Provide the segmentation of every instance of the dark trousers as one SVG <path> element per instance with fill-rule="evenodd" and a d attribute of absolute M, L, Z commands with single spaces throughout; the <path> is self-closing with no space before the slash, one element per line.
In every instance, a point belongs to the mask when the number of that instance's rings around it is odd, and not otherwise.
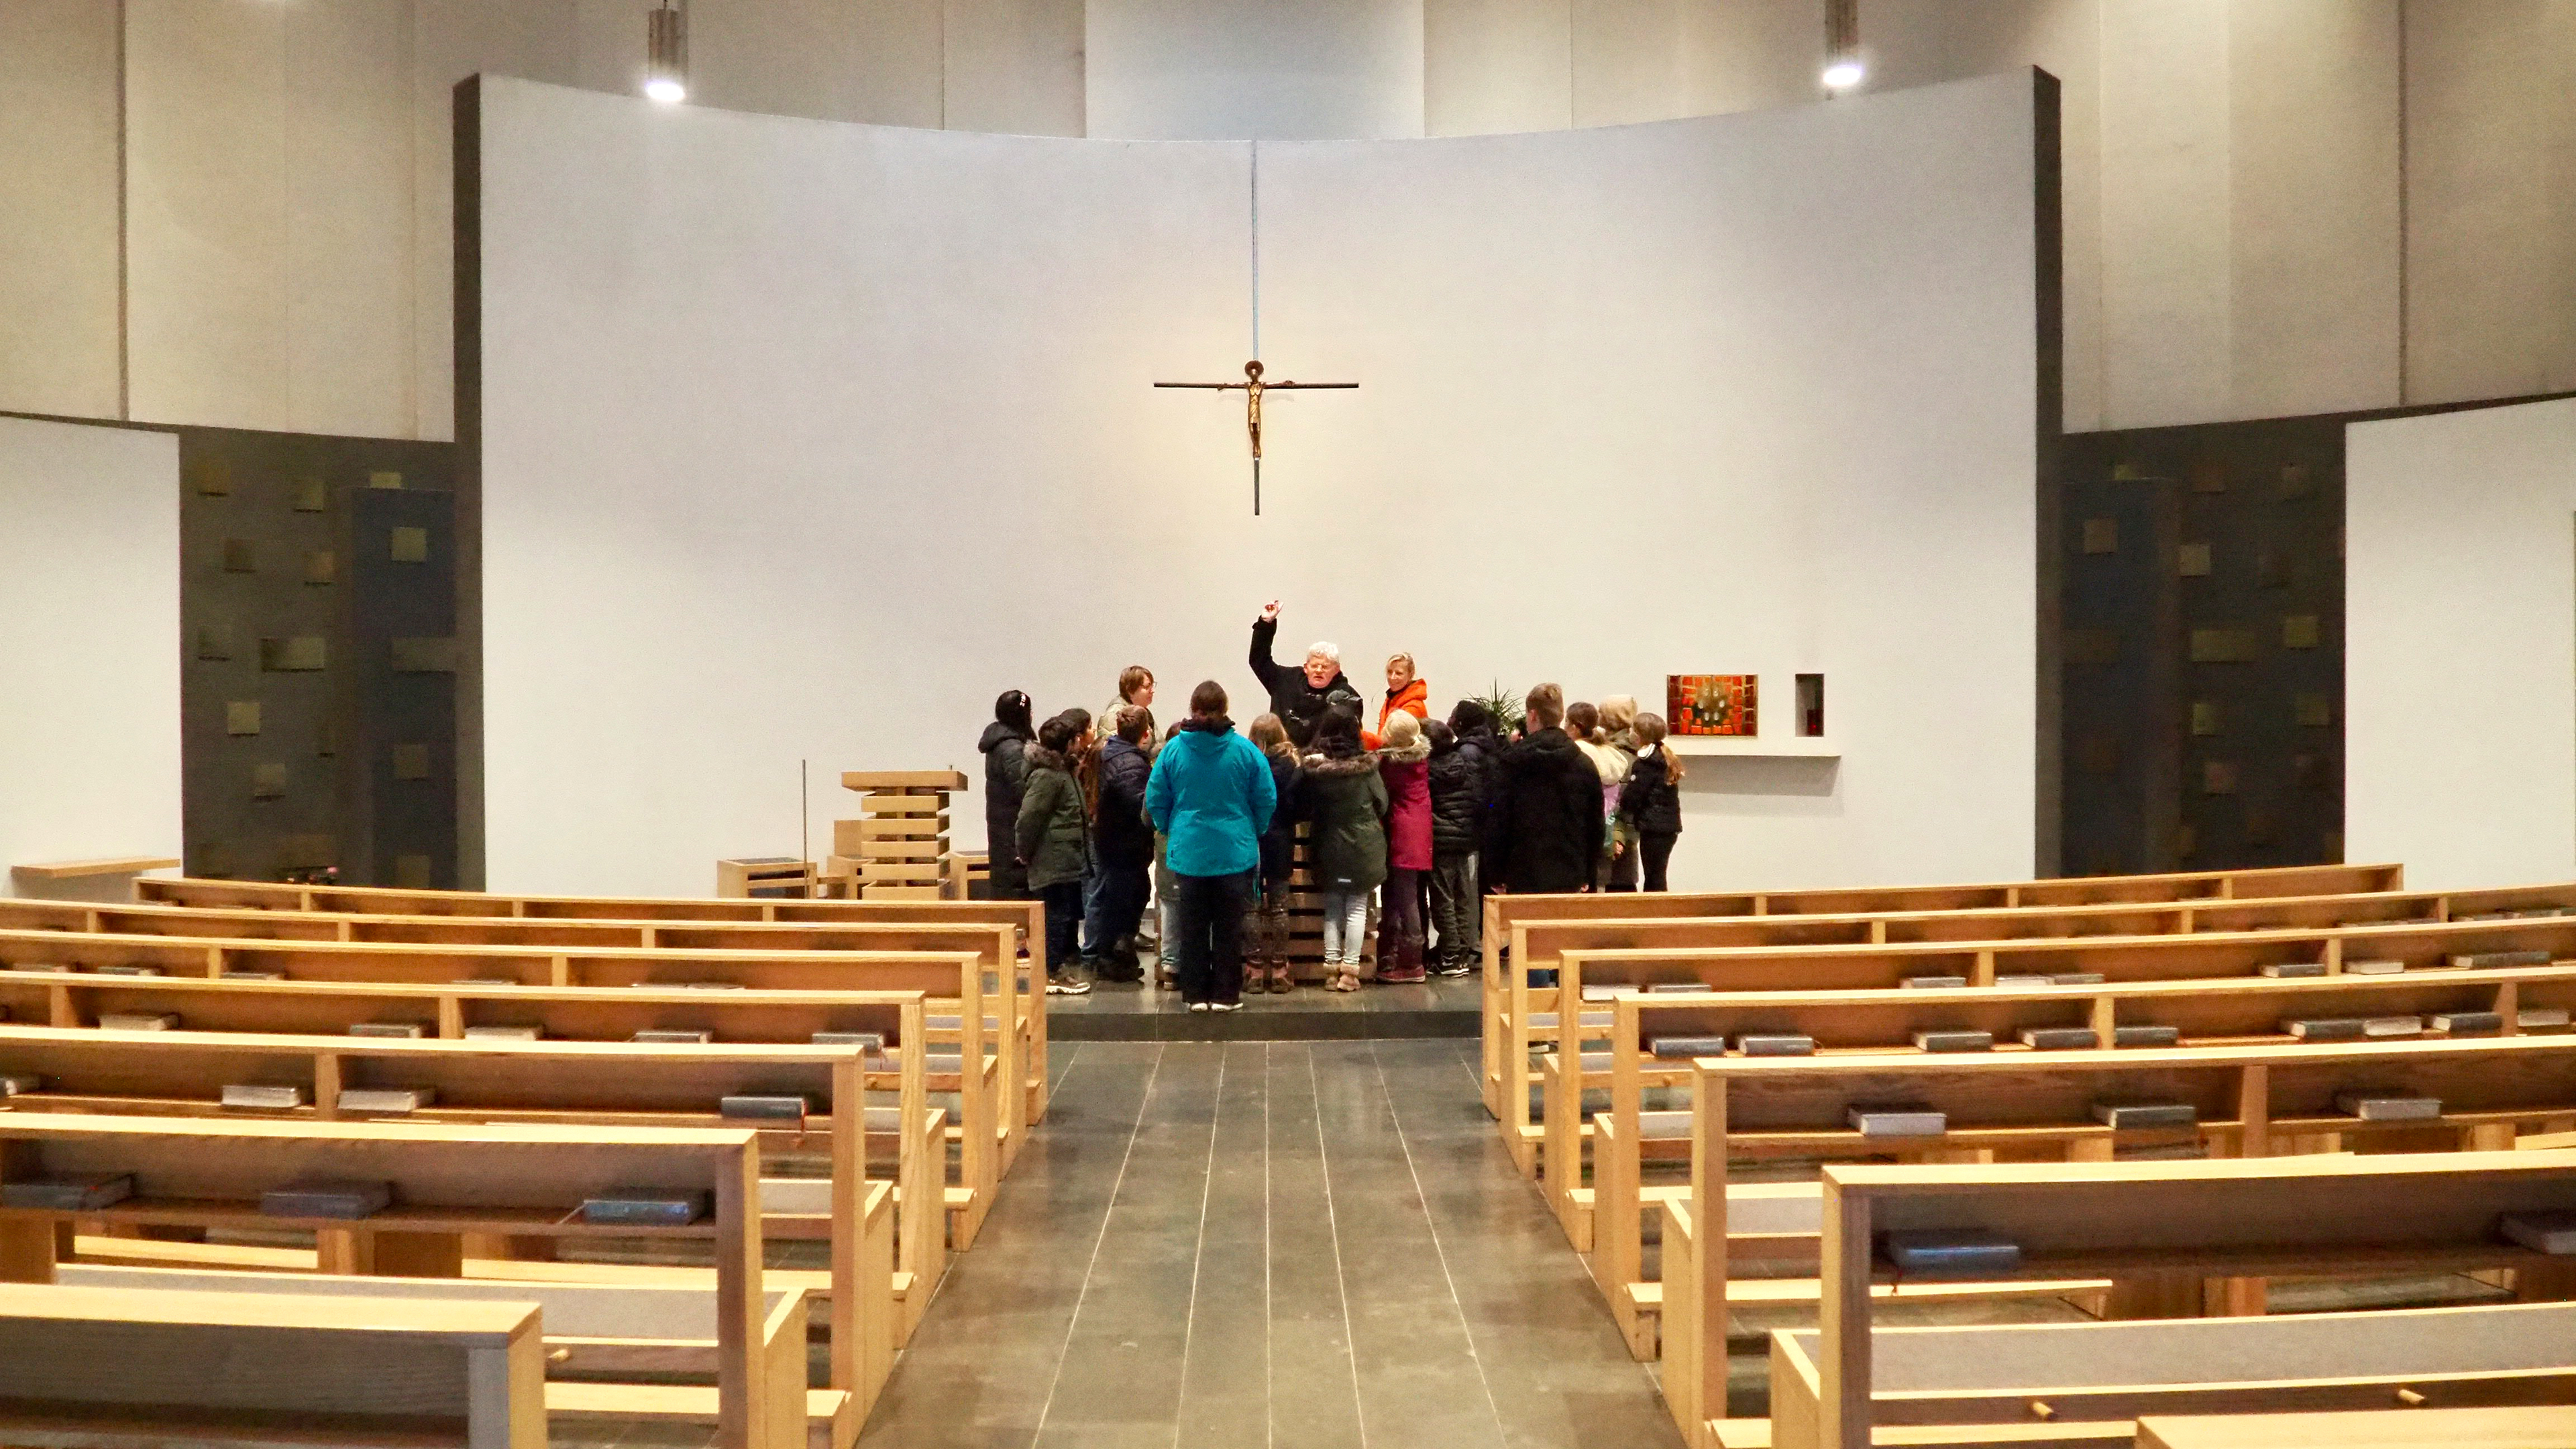
<path fill-rule="evenodd" d="M 1409 979 L 1422 965 L 1425 871 L 1391 868 L 1382 889 L 1382 910 L 1379 931 L 1378 975 L 1382 978 L 1397 974 Z"/>
<path fill-rule="evenodd" d="M 1287 966 L 1291 923 L 1289 905 L 1291 886 L 1288 877 L 1258 880 L 1258 896 L 1247 902 L 1245 928 L 1253 958 L 1281 967 Z"/>
<path fill-rule="evenodd" d="M 1615 892 L 1633 892 L 1639 888 L 1640 863 L 1639 835 L 1624 823 L 1614 823 L 1612 827 L 1612 842 L 1622 848 L 1608 861 L 1604 885 L 1607 890 Z"/>
<path fill-rule="evenodd" d="M 1038 888 L 1037 893 L 1044 906 L 1048 966 L 1051 975 L 1073 975 L 1078 955 L 1078 941 L 1082 912 L 1082 883 L 1079 879 L 1059 882 Z"/>
<path fill-rule="evenodd" d="M 1645 891 L 1651 892 L 1669 892 L 1668 875 L 1668 862 L 1677 840 L 1677 833 L 1651 833 L 1640 836 Z"/>
<path fill-rule="evenodd" d="M 1436 855 L 1430 881 L 1430 914 L 1437 941 L 1436 957 L 1444 963 L 1473 965 L 1481 959 L 1479 940 L 1481 909 L 1476 855 Z"/>
<path fill-rule="evenodd" d="M 998 900 L 1025 900 L 1034 898 L 1028 886 L 1026 866 L 1013 858 L 1007 858 L 1011 847 L 1006 843 L 1000 850 L 988 856 L 989 887 L 992 898 Z"/>
<path fill-rule="evenodd" d="M 1242 928 L 1245 909 L 1257 890 L 1255 871 L 1215 876 L 1177 875 L 1177 920 L 1179 932 L 1179 981 L 1185 1002 L 1236 1002 L 1240 997 L 1243 964 Z"/>
<path fill-rule="evenodd" d="M 1086 880 L 1084 896 L 1084 932 L 1086 953 L 1096 962 L 1109 960 L 1121 941 L 1136 934 L 1150 891 L 1150 862 L 1131 866 L 1102 862 Z"/>

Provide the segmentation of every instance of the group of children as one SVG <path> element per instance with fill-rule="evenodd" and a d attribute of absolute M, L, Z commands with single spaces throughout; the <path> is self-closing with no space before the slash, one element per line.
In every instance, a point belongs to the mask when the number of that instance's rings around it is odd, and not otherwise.
<path fill-rule="evenodd" d="M 1473 973 L 1480 957 L 1481 896 L 1486 890 L 1516 893 L 1667 889 L 1667 865 L 1682 824 L 1677 791 L 1684 767 L 1666 745 L 1667 724 L 1625 696 L 1568 705 L 1556 684 L 1533 686 L 1520 721 L 1499 720 L 1479 701 L 1459 700 L 1444 721 L 1429 718 L 1428 692 L 1409 653 L 1390 656 L 1374 728 L 1364 727 L 1361 697 L 1341 673 L 1337 647 L 1318 642 L 1295 670 L 1271 659 L 1279 606 L 1271 603 L 1254 626 L 1250 661 L 1272 704 L 1244 732 L 1270 766 L 1277 804 L 1261 837 L 1256 882 L 1247 883 L 1241 969 L 1244 992 L 1295 990 L 1289 954 L 1291 881 L 1299 825 L 1306 827 L 1313 890 L 1322 901 L 1325 990 L 1358 990 L 1373 898 L 1378 908 L 1377 981 L 1398 984 Z M 981 742 L 993 893 L 1045 902 L 1051 993 L 1081 994 L 1099 981 L 1140 982 L 1146 973 L 1135 940 L 1150 896 L 1160 898 L 1157 985 L 1174 985 L 1176 885 L 1143 802 L 1155 754 L 1173 732 L 1155 735 L 1153 674 L 1139 665 L 1121 673 L 1118 697 L 1099 718 L 1075 708 L 1033 725 L 1026 694 L 1004 693 Z"/>

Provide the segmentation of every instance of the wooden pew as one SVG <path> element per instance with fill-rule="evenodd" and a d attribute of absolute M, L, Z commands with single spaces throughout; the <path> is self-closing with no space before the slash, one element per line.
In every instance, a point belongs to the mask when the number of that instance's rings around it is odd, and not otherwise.
<path fill-rule="evenodd" d="M 2572 1264 L 2508 1242 L 2496 1230 L 2500 1214 L 2563 1210 L 2576 1199 L 2576 1153 L 2486 1153 L 2199 1162 L 2020 1164 L 1948 1168 L 1829 1166 L 1824 1173 L 1821 1313 L 1810 1377 L 1774 1356 L 1772 1441 L 1783 1449 L 1870 1449 L 1875 1423 L 1955 1414 L 1956 1405 L 1888 1403 L 1875 1396 L 1870 1285 L 1890 1275 L 1878 1246 L 1889 1231 L 1990 1231 L 2019 1245 L 2021 1265 L 2005 1276 L 2082 1273 L 2173 1283 L 2427 1271 L 2511 1270 L 2525 1295 L 2564 1296 Z M 2237 1378 L 2362 1377 L 2335 1364 L 2375 1367 L 2372 1357 L 2439 1362 L 2422 1320 L 2390 1325 L 2374 1314 L 2338 1314 L 2324 1332 L 2244 1335 L 2253 1347 L 2244 1358 L 2221 1360 Z M 2127 1325 L 2067 1325 L 2058 1351 L 2081 1354 L 2099 1388 L 2043 1395 L 2055 1419 L 2130 1420 L 2138 1413 L 2116 1391 L 2160 1339 L 2186 1337 Z M 2313 1348 L 2294 1366 L 2260 1348 L 2267 1338 L 2307 1337 Z M 1990 1358 L 1980 1369 L 1986 1385 L 2007 1386 L 2018 1363 Z M 2547 1359 L 2565 1395 L 2565 1327 Z M 2130 1357 L 2109 1350 L 2125 1340 Z"/>
<path fill-rule="evenodd" d="M 461 1037 L 470 1026 L 549 1025 L 549 1033 L 595 1040 L 621 1039 L 636 1030 L 675 1025 L 670 992 L 689 1000 L 743 995 L 743 990 L 699 990 L 702 982 L 812 997 L 871 990 L 923 993 L 937 1002 L 955 1002 L 959 1062 L 954 1086 L 934 1081 L 931 1090 L 959 1093 L 960 1180 L 968 1195 L 952 1201 L 956 1247 L 971 1246 L 998 1181 L 1027 1129 L 1005 1106 L 1006 1057 L 985 1054 L 983 969 L 974 953 L 785 953 L 396 945 L 293 941 L 261 941 L 0 931 L 0 1002 L 13 1020 L 84 1026 L 96 1020 L 46 999 L 42 1015 L 15 1004 L 26 999 L 15 978 L 67 983 L 115 982 L 144 996 L 84 996 L 105 1011 L 152 1011 L 149 992 L 161 983 L 248 973 L 282 973 L 286 982 L 229 981 L 237 985 L 448 986 L 462 989 L 424 998 L 438 1016 L 411 1018 L 443 1037 Z M 527 1003 L 526 991 L 552 988 L 632 993 L 654 1007 L 640 1016 L 595 998 L 586 1012 L 558 1006 L 549 1022 L 518 1019 L 503 1002 Z M 325 1008 L 319 1029 L 339 1032 L 368 1018 L 347 1019 L 345 1008 Z M 305 1030 L 284 1017 L 262 1016 L 250 1030 Z M 105 975 L 101 969 L 142 968 L 163 973 L 153 977 Z M 47 975 L 27 968 L 40 965 L 77 967 L 68 975 Z M 524 983 L 518 986 L 470 986 L 484 979 Z M 785 1041 L 773 1032 L 749 1040 Z M 814 1025 L 809 1030 L 868 1030 Z"/>
<path fill-rule="evenodd" d="M 438 945 L 544 946 L 583 949 L 735 950 L 761 952 L 974 950 L 987 956 L 990 990 L 1009 1010 L 1013 1041 L 1029 1079 L 1040 1085 L 1024 1106 L 1028 1125 L 1042 1119 L 1047 1046 L 1044 991 L 1021 981 L 1017 970 L 1019 926 L 1002 920 L 791 922 L 556 920 L 485 917 L 379 915 L 145 904 L 83 906 L 64 902 L 0 899 L 0 930 L 48 929 L 117 934 Z M 990 1030 L 1003 1030 L 997 1015 Z"/>
<path fill-rule="evenodd" d="M 783 1449 L 802 1440 L 810 1399 L 782 1392 L 789 1380 L 776 1364 L 764 1361 L 757 1137 L 741 1130 L 201 1120 L 0 1112 L 0 1182 L 79 1174 L 132 1174 L 135 1194 L 110 1206 L 76 1212 L 0 1205 L 0 1281 L 50 1283 L 76 1219 L 114 1224 L 294 1228 L 314 1230 L 325 1271 L 358 1275 L 455 1277 L 467 1235 L 706 1242 L 713 1245 L 718 1282 L 715 1343 L 718 1442 L 730 1449 Z M 263 1191 L 313 1177 L 390 1182 L 395 1205 L 357 1221 L 264 1216 L 258 1209 Z M 637 1185 L 710 1194 L 713 1216 L 687 1226 L 604 1226 L 585 1223 L 577 1207 L 588 1194 Z M 778 1357 L 791 1347 L 800 1387 L 804 1353 L 801 1294 L 794 1294 L 796 1323 L 768 1336 Z"/>
<path fill-rule="evenodd" d="M 2266 898 L 1988 910 L 1728 918 L 1533 919 L 1512 925 L 1500 991 L 1489 993 L 1488 1040 L 1500 1043 L 1490 1067 L 1497 1072 L 1559 1038 L 1561 984 L 1534 985 L 1532 971 L 1560 972 L 1564 953 L 1610 950 L 1773 949 L 1981 942 L 2209 933 L 2336 930 L 2360 926 L 2414 925 L 2483 920 L 2522 912 L 2545 918 L 2576 910 L 2576 882 L 2467 892 Z M 1499 1081 L 1489 1084 L 1488 1100 L 1498 1101 L 1508 1142 L 1525 1174 L 1536 1173 L 1539 1140 L 1527 1116 L 1525 1076 L 1523 1094 L 1515 1100 Z"/>
<path fill-rule="evenodd" d="M 777 1150 L 826 1150 L 832 1171 L 824 1179 L 767 1179 L 762 1183 L 764 1235 L 828 1241 L 832 1267 L 810 1286 L 829 1301 L 831 1386 L 858 1394 L 863 1415 L 934 1289 L 943 1261 L 938 1212 L 913 1213 L 902 1225 L 900 1247 L 870 1239 L 889 1235 L 894 1193 L 871 1194 L 864 1148 L 871 1138 L 883 1149 L 882 1181 L 915 1203 L 937 1201 L 942 1156 L 941 1117 L 926 1107 L 919 1053 L 901 1055 L 898 1069 L 856 1047 L 686 1046 L 613 1043 L 392 1040 L 344 1037 L 120 1033 L 0 1026 L 0 1072 L 39 1083 L 6 1098 L 8 1110 L 297 1121 L 390 1120 L 455 1123 L 524 1122 L 613 1126 L 749 1127 Z M 727 1119 L 719 1104 L 733 1095 L 793 1095 L 816 1104 L 809 1120 L 777 1123 Z M 399 1116 L 357 1111 L 344 1105 L 344 1091 L 386 1087 L 427 1089 L 435 1102 Z M 222 1104 L 227 1086 L 294 1087 L 306 1105 L 280 1110 L 246 1110 Z M 870 1066 L 894 1078 L 897 1107 L 870 1115 L 862 1104 Z M 918 1000 L 896 1002 L 888 1043 L 919 1021 Z M 514 1244 L 469 1244 L 471 1257 L 508 1259 Z M 621 1271 L 610 1266 L 587 1277 L 614 1283 Z M 900 1316 L 894 1288 L 898 1267 L 905 1278 Z M 148 1250 L 115 1255 L 157 1261 Z"/>
<path fill-rule="evenodd" d="M 528 919 L 561 921 L 900 924 L 987 923 L 1012 928 L 1024 952 L 1020 976 L 1005 986 L 1029 1021 L 1025 1120 L 1032 1125 L 1043 1118 L 1048 1087 L 1044 982 L 1048 974 L 1042 904 L 1034 901 L 933 901 L 737 900 L 643 897 L 504 896 L 473 892 L 295 885 L 272 883 L 148 877 L 136 882 L 137 901 L 185 906 L 382 915 Z"/>
<path fill-rule="evenodd" d="M 894 1046 L 894 1061 L 870 1080 L 880 1091 L 898 1089 L 905 1057 L 917 1054 L 901 1043 L 898 1012 L 917 992 L 790 992 L 501 987 L 59 975 L 0 970 L 0 1010 L 12 1021 L 68 1028 L 95 1028 L 102 1014 L 128 1012 L 173 1014 L 187 1033 L 316 1034 L 347 1038 L 354 1028 L 388 1022 L 413 1022 L 436 1040 L 510 1040 L 466 1035 L 473 1027 L 535 1028 L 544 1039 L 623 1043 L 644 1030 L 704 1030 L 718 1042 L 808 1045 L 817 1032 L 878 1034 Z M 932 1044 L 920 1051 L 926 1091 L 959 1093 L 960 1103 L 958 1182 L 933 1195 L 944 1206 L 950 1246 L 968 1246 L 990 1196 L 989 1155 L 979 1160 L 970 1149 L 979 1135 L 964 1128 L 986 1110 L 987 1094 L 970 1091 L 974 1076 Z M 930 1175 L 936 1185 L 947 1178 L 944 1166 Z"/>
<path fill-rule="evenodd" d="M 1692 981 L 1726 991 L 1894 989 L 1913 979 L 1960 978 L 1973 987 L 2066 974 L 2100 975 L 2113 982 L 2254 976 L 2267 967 L 2309 964 L 2340 974 L 2346 961 L 2401 962 L 2410 970 L 2443 969 L 2454 955 L 2536 950 L 2576 958 L 2576 916 L 2541 918 L 2345 926 L 2332 928 L 2114 937 L 2081 936 L 1769 948 L 1730 947 L 1564 948 L 1556 958 L 1560 992 L 1578 1001 L 1578 1026 L 1588 1036 L 1607 1023 L 1599 1003 L 1579 1004 L 1586 985 Z M 1511 1126 L 1506 1106 L 1506 1132 L 1522 1141 L 1544 1141 L 1544 1128 Z"/>
<path fill-rule="evenodd" d="M 2435 1016 L 2495 1012 L 2495 1026 L 2456 1033 L 2460 1038 L 2520 1035 L 2519 1013 L 2526 1009 L 2576 1012 L 2576 965 L 2489 971 L 2451 971 L 2297 979 L 2235 978 L 2051 988 L 1635 995 L 1606 1004 L 1614 1015 L 1603 1052 L 1586 1052 L 1573 1070 L 1565 1053 L 1551 1053 L 1544 1063 L 1549 1161 L 1568 1164 L 1542 1185 L 1572 1244 L 1589 1257 L 1606 1293 L 1630 1283 L 1641 1259 L 1643 1162 L 1688 1159 L 1687 1111 L 1650 1114 L 1642 1110 L 1646 1089 L 1687 1085 L 1692 1060 L 1655 1054 L 1655 1040 L 1718 1037 L 1737 1044 L 1748 1033 L 1810 1036 L 1822 1057 L 1864 1051 L 1918 1056 L 1918 1031 L 1985 1031 L 1999 1053 L 2045 1062 L 2063 1059 L 2067 1048 L 2034 1052 L 2018 1039 L 2022 1029 L 2082 1030 L 2082 1049 L 2113 1049 L 2123 1027 L 2171 1027 L 2182 1047 L 2292 1045 L 2285 1022 L 2310 1019 L 2419 1017 L 2427 1025 L 2417 1036 L 2446 1040 L 2456 1034 L 2432 1028 Z M 1581 1186 L 1583 1094 L 1595 1087 L 1609 1091 L 1608 1129 L 1594 1135 L 1608 1146 L 1595 1159 L 1595 1186 Z"/>
<path fill-rule="evenodd" d="M 2199 1414 L 2143 1417 L 2137 1420 L 2136 1449 L 2412 1449 L 2418 1446 L 2446 1446 L 2450 1449 L 2554 1449 L 2576 1443 L 2576 1407 L 2562 1402 L 2545 1405 L 2437 1409 L 2409 1408 L 2290 1413 Z"/>
<path fill-rule="evenodd" d="M 1488 1111 L 1502 1115 L 1503 1045 L 1495 1031 L 1503 1010 L 1496 997 L 1506 986 L 1501 964 L 1514 924 L 1543 919 L 1623 919 L 1829 915 L 2005 909 L 2387 892 L 2403 889 L 2403 869 L 2395 864 L 2280 868 L 2153 875 L 2063 878 L 1999 884 L 1938 885 L 1715 893 L 1596 893 L 1486 896 L 1482 907 L 1484 1062 Z M 147 900 L 190 883 L 159 880 L 138 882 L 138 890 Z"/>
<path fill-rule="evenodd" d="M 1695 1320 L 1683 1334 L 1696 1358 L 1665 1355 L 1665 1394 L 1686 1426 L 1689 1405 L 1721 1403 L 1725 1382 L 1724 1328 L 1732 1258 L 1758 1255 L 1773 1272 L 1800 1273 L 1822 1241 L 1790 1228 L 1784 1203 L 1769 1204 L 1768 1236 L 1739 1242 L 1730 1226 L 1729 1159 L 1775 1155 L 1929 1163 L 2110 1159 L 2121 1153 L 2203 1149 L 2215 1158 L 2502 1149 L 2521 1131 L 2576 1128 L 2576 1036 L 2476 1040 L 2074 1052 L 2063 1054 L 1881 1054 L 1836 1058 L 1709 1058 L 1694 1063 L 1689 1233 L 1680 1255 L 1667 1239 L 1661 1293 L 1630 1291 L 1622 1322 L 1636 1323 L 1680 1292 Z M 2103 1307 L 2113 1317 L 2161 1317 L 2261 1313 L 2261 1284 L 2237 1281 L 2214 1287 L 2152 1275 L 2130 1275 L 2117 1284 Z M 1939 1136 L 1866 1138 L 1846 1120 L 1851 1107 L 1887 1103 L 1917 1103 L 1948 1116 Z M 2439 1097 L 2441 1115 L 2418 1122 L 2363 1122 L 2337 1108 L 2336 1093 L 2354 1089 Z M 2094 1118 L 2094 1103 L 2123 1100 L 2190 1103 L 2197 1123 L 2177 1131 L 2117 1132 Z"/>
<path fill-rule="evenodd" d="M 167 1445 L 255 1439 L 264 1432 L 294 1435 L 329 1421 L 337 1441 L 354 1445 L 450 1442 L 472 1449 L 547 1449 L 539 1306 L 532 1302 L 422 1301 L 391 1303 L 315 1296 L 288 1303 L 239 1293 L 153 1291 L 13 1282 L 0 1285 L 0 1420 L 0 1435 L 13 1445 L 46 1444 L 72 1434 L 89 1443 Z"/>

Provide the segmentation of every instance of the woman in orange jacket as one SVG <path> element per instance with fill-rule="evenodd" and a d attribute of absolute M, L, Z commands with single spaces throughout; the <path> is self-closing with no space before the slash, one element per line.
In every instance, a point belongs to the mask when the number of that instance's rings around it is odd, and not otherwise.
<path fill-rule="evenodd" d="M 1363 745 L 1370 750 L 1383 749 L 1386 726 L 1391 716 L 1399 711 L 1414 715 L 1418 723 L 1428 722 L 1427 685 L 1417 676 L 1414 658 L 1408 653 L 1399 652 L 1390 656 L 1386 664 L 1387 691 L 1374 731 L 1364 732 Z"/>

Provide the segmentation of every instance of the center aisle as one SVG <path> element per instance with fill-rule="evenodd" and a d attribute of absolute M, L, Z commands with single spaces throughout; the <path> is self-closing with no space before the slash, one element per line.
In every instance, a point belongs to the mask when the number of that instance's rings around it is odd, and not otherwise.
<path fill-rule="evenodd" d="M 1477 1097 L 1475 1041 L 1059 1044 L 1052 1112 L 1009 1177 L 975 1251 L 959 1258 L 862 1439 L 862 1449 L 1368 1449 L 1535 1449 L 1617 1443 L 1625 1449 L 1679 1449 L 1645 1366 L 1630 1361 L 1584 1272 L 1535 1192 L 1516 1175 Z"/>

